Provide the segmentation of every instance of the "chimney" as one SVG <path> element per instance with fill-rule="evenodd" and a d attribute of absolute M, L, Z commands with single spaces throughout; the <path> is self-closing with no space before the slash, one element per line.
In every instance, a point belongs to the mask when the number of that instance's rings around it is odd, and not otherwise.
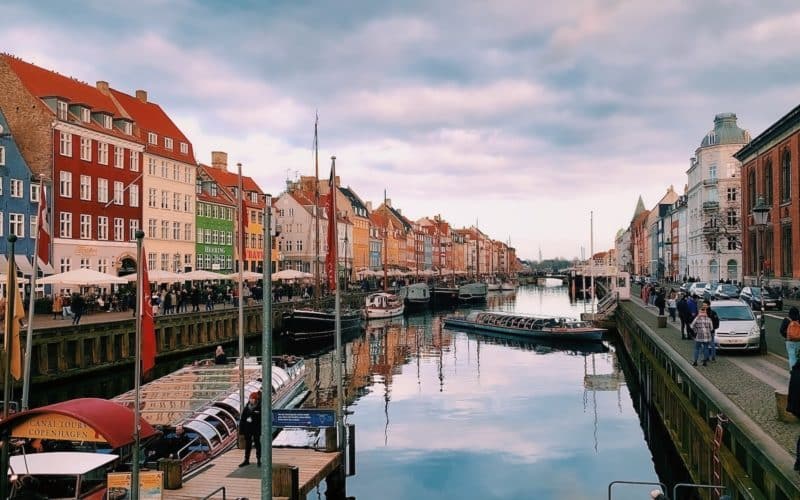
<path fill-rule="evenodd" d="M 367 201 L 366 203 L 366 207 L 369 214 L 370 213 L 373 211 L 372 205 L 372 203 L 371 201 Z"/>
<path fill-rule="evenodd" d="M 385 204 L 387 207 L 391 207 L 391 199 L 387 198 L 385 198 Z"/>
<path fill-rule="evenodd" d="M 109 86 L 108 82 L 104 81 L 97 81 L 96 83 L 96 87 L 98 91 L 105 95 L 109 95 L 110 91 L 109 90 Z"/>
<path fill-rule="evenodd" d="M 147 91 L 143 90 L 136 90 L 135 94 L 137 99 L 141 101 L 142 103 L 146 103 L 148 102 L 148 98 Z"/>
<path fill-rule="evenodd" d="M 216 169 L 227 171 L 227 166 L 228 156 L 226 152 L 218 151 L 212 151 L 211 155 L 211 159 L 212 167 Z"/>

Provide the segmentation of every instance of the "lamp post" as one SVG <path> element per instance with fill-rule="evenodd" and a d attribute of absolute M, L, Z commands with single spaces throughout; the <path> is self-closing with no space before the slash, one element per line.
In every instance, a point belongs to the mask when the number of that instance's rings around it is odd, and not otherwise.
<path fill-rule="evenodd" d="M 762 280 L 763 268 L 760 255 L 760 245 L 763 238 L 761 234 L 766 226 L 770 208 L 765 202 L 763 196 L 759 196 L 755 205 L 752 210 L 753 214 L 753 220 L 757 230 L 756 252 L 757 272 L 757 284 L 759 288 L 761 301 L 760 330 L 760 353 L 765 354 L 767 350 L 764 325 L 764 292 L 762 286 Z"/>

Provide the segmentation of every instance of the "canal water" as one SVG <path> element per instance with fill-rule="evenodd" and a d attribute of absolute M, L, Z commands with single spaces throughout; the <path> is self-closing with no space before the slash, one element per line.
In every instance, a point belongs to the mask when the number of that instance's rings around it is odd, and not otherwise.
<path fill-rule="evenodd" d="M 368 323 L 366 329 L 345 340 L 345 388 L 347 423 L 356 426 L 356 475 L 347 478 L 347 495 L 362 499 L 505 499 L 574 500 L 607 498 L 610 481 L 654 481 L 679 482 L 685 480 L 664 430 L 638 395 L 635 380 L 626 380 L 626 361 L 612 333 L 603 343 L 559 344 L 490 337 L 443 328 L 441 319 L 449 310 Z M 513 293 L 491 293 L 485 309 L 577 317 L 590 307 L 582 302 L 571 302 L 565 286 L 526 286 Z M 332 346 L 298 346 L 276 340 L 274 352 L 300 354 L 307 358 L 310 395 L 306 407 L 332 407 L 335 391 Z M 39 389 L 31 400 L 37 405 L 82 396 L 112 397 L 132 387 L 131 376 L 115 374 Z M 645 500 L 653 486 L 614 486 L 614 500 Z M 182 358 L 158 365 L 159 375 L 168 373 L 194 358 Z M 260 346 L 252 345 L 250 352 L 260 352 Z"/>

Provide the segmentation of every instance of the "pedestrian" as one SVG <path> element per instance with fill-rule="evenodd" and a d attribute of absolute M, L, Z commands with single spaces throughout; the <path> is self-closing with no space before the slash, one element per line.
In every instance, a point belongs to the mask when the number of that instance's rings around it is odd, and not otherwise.
<path fill-rule="evenodd" d="M 711 304 L 709 299 L 704 299 L 703 303 L 707 308 L 707 316 L 711 319 L 712 323 L 712 327 L 711 336 L 709 343 L 709 357 L 711 361 L 716 361 L 716 349 L 715 332 L 719 327 L 720 322 L 719 317 L 716 312 L 712 310 Z"/>
<path fill-rule="evenodd" d="M 243 462 L 238 466 L 241 467 L 248 465 L 253 445 L 256 450 L 257 466 L 261 467 L 261 445 L 260 441 L 261 431 L 261 403 L 260 392 L 257 391 L 250 394 L 248 401 L 242 412 L 239 427 L 239 432 L 243 435 L 245 442 L 245 453 Z"/>
<path fill-rule="evenodd" d="M 670 319 L 673 324 L 676 320 L 677 303 L 676 298 L 676 293 L 673 291 L 671 291 L 667 304 Z"/>
<path fill-rule="evenodd" d="M 709 358 L 708 349 L 708 344 L 711 337 L 711 332 L 713 329 L 713 324 L 707 313 L 707 306 L 702 304 L 697 316 L 693 321 L 691 325 L 695 340 L 692 366 L 697 366 L 699 355 L 702 351 L 703 357 L 702 364 L 706 367 Z"/>
<path fill-rule="evenodd" d="M 677 302 L 676 306 L 678 314 L 679 319 L 681 324 L 681 339 L 689 339 L 689 334 L 690 322 L 688 305 L 687 298 L 685 294 L 681 294 L 680 298 Z"/>
<path fill-rule="evenodd" d="M 663 316 L 666 304 L 665 297 L 665 293 L 663 289 L 660 289 L 656 294 L 654 301 L 654 305 L 658 308 L 659 316 Z"/>
<path fill-rule="evenodd" d="M 85 301 L 81 294 L 75 293 L 71 302 L 71 306 L 72 312 L 74 316 L 72 324 L 74 325 L 78 325 L 82 316 L 84 312 L 85 306 Z"/>
<path fill-rule="evenodd" d="M 59 319 L 62 317 L 63 305 L 63 300 L 60 294 L 55 294 L 52 305 L 53 319 Z"/>
<path fill-rule="evenodd" d="M 694 320 L 698 314 L 698 309 L 699 299 L 695 296 L 690 296 L 687 300 L 688 318 L 688 322 L 687 329 L 689 337 L 693 339 L 695 335 L 693 329 L 691 325 Z"/>
<path fill-rule="evenodd" d="M 224 350 L 222 346 L 218 345 L 215 352 L 215 359 L 214 357 L 215 364 L 222 365 L 227 364 L 227 358 Z"/>
<path fill-rule="evenodd" d="M 796 322 L 800 322 L 800 312 L 796 306 L 792 306 L 788 312 L 788 317 L 783 319 L 779 330 L 780 334 L 785 340 L 786 347 L 789 365 L 789 369 L 792 370 L 798 360 L 798 348 L 800 348 L 800 340 L 796 339 L 789 335 L 789 327 Z M 793 332 L 796 331 L 797 327 L 793 327 Z M 796 324 L 800 327 L 800 323 Z"/>
<path fill-rule="evenodd" d="M 800 419 L 800 363 L 796 363 L 791 369 L 787 400 L 787 406 L 786 410 Z M 800 472 L 800 437 L 799 435 L 796 444 L 796 459 L 794 465 L 794 470 Z"/>

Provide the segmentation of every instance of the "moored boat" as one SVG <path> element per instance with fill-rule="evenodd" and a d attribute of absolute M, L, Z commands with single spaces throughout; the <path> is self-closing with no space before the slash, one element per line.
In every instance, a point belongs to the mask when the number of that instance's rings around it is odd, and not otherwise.
<path fill-rule="evenodd" d="M 413 283 L 413 284 L 402 286 L 399 290 L 397 296 L 403 301 L 406 311 L 417 311 L 427 309 L 430 304 L 431 295 L 429 286 L 425 283 Z"/>
<path fill-rule="evenodd" d="M 569 318 L 521 315 L 495 312 L 475 311 L 465 316 L 461 315 L 452 315 L 444 318 L 444 324 L 448 327 L 470 329 L 493 333 L 498 333 L 526 338 L 542 338 L 564 340 L 601 340 L 606 329 L 594 327 L 590 322 Z"/>
<path fill-rule="evenodd" d="M 366 303 L 365 314 L 367 319 L 387 318 L 402 315 L 404 311 L 404 305 L 397 295 L 384 292 L 370 294 L 366 298 Z"/>
<path fill-rule="evenodd" d="M 24 498 L 101 499 L 110 498 L 107 491 L 106 474 L 111 471 L 119 455 L 88 452 L 45 452 L 10 456 L 9 475 L 11 487 L 9 498 Z"/>
<path fill-rule="evenodd" d="M 439 282 L 434 285 L 431 294 L 434 307 L 451 306 L 458 304 L 459 288 L 451 284 L 443 283 Z"/>
<path fill-rule="evenodd" d="M 477 303 L 486 301 L 488 290 L 487 283 L 473 282 L 464 284 L 458 287 L 458 299 L 460 302 Z"/>
<path fill-rule="evenodd" d="M 295 340 L 319 340 L 333 337 L 335 329 L 335 312 L 331 310 L 295 309 L 283 315 L 283 324 L 286 335 Z M 340 324 L 343 331 L 360 328 L 362 317 L 360 311 L 347 309 L 340 312 Z"/>

